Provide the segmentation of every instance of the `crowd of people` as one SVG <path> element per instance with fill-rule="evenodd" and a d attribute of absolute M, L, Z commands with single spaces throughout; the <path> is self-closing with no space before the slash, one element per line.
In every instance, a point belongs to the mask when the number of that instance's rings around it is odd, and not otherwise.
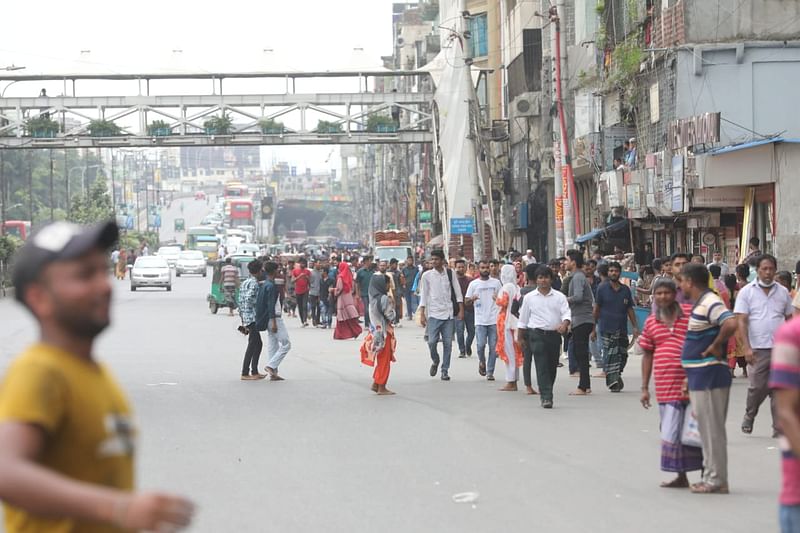
<path fill-rule="evenodd" d="M 403 316 L 423 326 L 431 362 L 429 375 L 449 382 L 452 354 L 455 346 L 461 359 L 477 354 L 477 373 L 494 382 L 499 358 L 504 369 L 502 392 L 518 391 L 520 368 L 526 393 L 539 396 L 542 408 L 552 409 L 555 401 L 554 388 L 563 353 L 576 384 L 569 395 L 591 396 L 593 378 L 600 378 L 612 394 L 624 390 L 624 375 L 631 350 L 642 355 L 641 405 L 651 408 L 651 380 L 661 420 L 661 469 L 677 476 L 661 485 L 667 488 L 687 488 L 698 494 L 729 492 L 726 423 L 731 385 L 738 366 L 750 380 L 740 431 L 751 434 L 761 404 L 770 397 L 773 433 L 785 451 L 800 450 L 800 331 L 800 321 L 789 321 L 800 306 L 791 274 L 777 271 L 777 259 L 760 251 L 755 238 L 745 262 L 731 269 L 717 252 L 708 264 L 703 256 L 681 253 L 657 259 L 649 246 L 642 254 L 627 253 L 618 248 L 608 257 L 572 249 L 563 257 L 540 265 L 530 251 L 474 262 L 459 258 L 446 261 L 443 251 L 435 250 L 418 265 L 410 257 L 404 266 L 363 256 L 341 261 L 336 254 L 308 265 L 304 260 L 281 270 L 283 310 L 298 316 L 305 328 L 308 313 L 300 308 L 310 305 L 313 326 L 331 327 L 332 309 L 336 309 L 335 339 L 357 338 L 366 331 L 360 350 L 362 362 L 375 367 L 372 390 L 381 395 L 395 394 L 386 387 L 397 344 L 395 332 Z M 792 513 L 800 503 L 800 491 L 793 485 L 800 476 L 800 465 L 792 454 L 785 454 L 783 502 Z M 690 485 L 688 472 L 702 471 L 700 480 Z M 591 376 L 592 363 L 598 368 Z"/>
<path fill-rule="evenodd" d="M 333 308 L 337 309 L 333 339 L 360 339 L 360 361 L 374 368 L 372 390 L 381 397 L 395 394 L 386 387 L 397 346 L 396 332 L 403 316 L 423 326 L 430 356 L 430 376 L 449 382 L 451 356 L 455 344 L 462 359 L 472 357 L 475 342 L 478 375 L 494 382 L 498 358 L 505 369 L 502 392 L 516 392 L 521 368 L 526 393 L 538 396 L 543 409 L 555 407 L 555 386 L 563 351 L 576 384 L 570 395 L 592 396 L 591 360 L 611 393 L 622 392 L 630 348 L 641 353 L 641 404 L 646 409 L 657 403 L 660 417 L 661 469 L 676 476 L 661 485 L 666 488 L 686 488 L 697 494 L 728 494 L 729 489 L 726 421 L 730 404 L 730 391 L 740 356 L 748 369 L 749 384 L 740 427 L 743 434 L 752 434 L 761 405 L 770 398 L 772 432 L 783 452 L 780 520 L 783 531 L 797 531 L 800 518 L 800 322 L 800 301 L 790 276 L 780 275 L 777 258 L 761 252 L 755 240 L 746 261 L 731 270 L 716 253 L 708 266 L 699 256 L 677 253 L 667 258 L 648 258 L 655 274 L 648 283 L 635 283 L 626 275 L 638 262 L 620 249 L 610 256 L 589 258 L 577 249 L 548 264 L 539 264 L 530 252 L 476 262 L 446 258 L 438 249 L 419 265 L 411 258 L 401 267 L 398 262 L 332 256 L 316 261 L 282 265 L 266 256 L 248 263 L 249 277 L 240 284 L 238 307 L 247 341 L 241 379 L 283 381 L 278 369 L 292 347 L 284 316 L 295 315 L 303 326 L 331 327 Z M 41 339 L 12 364 L 0 388 L 0 498 L 6 502 L 6 516 L 27 527 L 47 524 L 41 510 L 79 522 L 103 522 L 122 529 L 178 528 L 190 523 L 193 504 L 180 496 L 157 493 L 132 493 L 132 422 L 124 396 L 107 372 L 94 372 L 93 340 L 109 323 L 110 293 L 105 252 L 119 237 L 114 223 L 87 228 L 59 223 L 44 228 L 20 251 L 14 276 L 16 298 L 31 311 L 41 327 Z M 115 447 L 107 449 L 110 460 L 83 464 L 72 453 L 79 444 L 68 436 L 111 419 Z M 78 437 L 98 449 L 108 438 L 100 433 Z M 260 332 L 266 332 L 267 363 L 262 374 L 258 366 L 264 346 Z M 58 437 L 66 448 L 45 448 L 45 440 Z M 735 285 L 720 280 L 726 271 L 738 278 Z M 691 484 L 689 474 L 700 470 L 700 480 Z M 647 315 L 639 332 L 638 309 Z"/>

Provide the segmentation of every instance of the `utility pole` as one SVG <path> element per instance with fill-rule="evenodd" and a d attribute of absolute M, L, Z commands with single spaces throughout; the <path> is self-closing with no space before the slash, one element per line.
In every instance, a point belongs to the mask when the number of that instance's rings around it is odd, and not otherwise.
<path fill-rule="evenodd" d="M 50 221 L 53 222 L 54 220 L 54 181 L 53 177 L 54 165 L 52 147 L 49 151 L 50 166 L 49 169 L 49 177 L 50 199 Z"/>
<path fill-rule="evenodd" d="M 66 190 L 66 208 L 68 215 L 71 208 L 71 200 L 70 195 L 71 195 L 69 174 L 68 169 L 68 149 L 64 148 L 64 175 Z"/>
<path fill-rule="evenodd" d="M 0 150 L 0 236 L 5 235 L 6 207 L 7 200 L 5 179 L 4 172 L 3 150 Z"/>
<path fill-rule="evenodd" d="M 28 172 L 29 198 L 29 213 L 31 225 L 33 225 L 34 220 L 34 216 L 33 181 L 32 168 L 31 157 L 31 153 L 32 152 L 28 151 L 26 159 L 27 159 Z"/>
<path fill-rule="evenodd" d="M 575 217 L 572 204 L 575 193 L 574 175 L 571 160 L 568 131 L 563 103 L 561 65 L 562 60 L 561 53 L 561 39 L 559 9 L 557 4 L 549 9 L 550 20 L 554 27 L 554 43 L 553 58 L 555 65 L 555 88 L 556 102 L 559 119 L 560 138 L 563 162 L 561 166 L 562 199 L 564 238 L 564 249 L 571 249 L 575 242 Z M 563 10 L 563 0 L 559 2 Z"/>
<path fill-rule="evenodd" d="M 554 168 L 554 200 L 556 248 L 554 257 L 562 257 L 565 252 L 565 242 L 564 219 L 562 163 L 561 150 L 561 138 L 562 134 L 558 122 L 553 121 L 553 146 Z M 560 34 L 554 27 L 551 31 L 551 44 L 552 62 L 555 69 L 551 78 L 553 82 L 552 98 L 554 105 L 558 103 L 557 89 L 559 81 L 560 67 L 556 67 L 559 61 L 560 46 L 558 42 Z M 557 8 L 552 7 L 550 13 L 552 18 L 552 11 Z"/>

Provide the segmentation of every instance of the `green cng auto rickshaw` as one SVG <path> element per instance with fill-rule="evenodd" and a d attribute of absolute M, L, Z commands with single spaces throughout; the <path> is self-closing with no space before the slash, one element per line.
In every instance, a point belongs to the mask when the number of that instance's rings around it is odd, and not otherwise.
<path fill-rule="evenodd" d="M 174 222 L 174 231 L 178 232 L 182 232 L 185 231 L 185 220 L 182 218 L 176 218 Z"/>
<path fill-rule="evenodd" d="M 209 308 L 212 314 L 216 314 L 219 308 L 230 308 L 232 311 L 238 307 L 238 285 L 232 299 L 226 296 L 221 279 L 221 269 L 227 264 L 223 261 L 213 261 L 213 270 L 211 284 L 211 290 L 207 298 L 209 304 Z M 240 282 L 249 276 L 247 265 L 256 258 L 251 255 L 232 255 L 231 258 L 232 265 L 236 267 L 239 272 L 239 278 Z"/>

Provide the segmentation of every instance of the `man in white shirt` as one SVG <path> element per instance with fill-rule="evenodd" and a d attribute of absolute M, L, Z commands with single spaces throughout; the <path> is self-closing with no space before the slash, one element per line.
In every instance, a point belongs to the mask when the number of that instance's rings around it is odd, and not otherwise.
<path fill-rule="evenodd" d="M 472 281 L 469 285 L 466 292 L 466 302 L 473 302 L 476 339 L 479 359 L 479 372 L 481 376 L 486 375 L 488 381 L 494 381 L 494 372 L 497 355 L 496 351 L 497 337 L 497 320 L 499 310 L 495 300 L 502 286 L 500 281 L 490 277 L 489 264 L 487 260 L 480 260 L 479 265 L 480 278 Z M 489 353 L 488 366 L 485 356 L 485 350 L 488 339 Z"/>
<path fill-rule="evenodd" d="M 713 261 L 706 266 L 717 265 L 720 267 L 721 271 L 720 276 L 723 280 L 730 272 L 729 266 L 723 261 L 722 254 L 720 251 L 715 251 L 713 254 Z"/>
<path fill-rule="evenodd" d="M 518 327 L 519 343 L 528 343 L 534 359 L 543 408 L 549 409 L 553 407 L 553 386 L 555 381 L 559 356 L 561 348 L 561 335 L 567 332 L 571 319 L 571 312 L 566 296 L 551 287 L 554 275 L 550 268 L 544 266 L 537 268 L 536 275 L 537 288 L 526 295 L 521 306 Z"/>
<path fill-rule="evenodd" d="M 529 264 L 533 264 L 537 263 L 537 261 L 531 249 L 527 249 L 526 253 L 522 258 L 523 266 L 528 266 Z"/>
<path fill-rule="evenodd" d="M 769 395 L 772 412 L 773 436 L 777 435 L 774 399 L 768 385 L 774 335 L 776 331 L 792 314 L 793 308 L 791 298 L 788 291 L 774 279 L 777 268 L 777 261 L 772 255 L 763 255 L 757 258 L 757 279 L 742 288 L 737 296 L 734 311 L 739 321 L 739 332 L 745 358 L 748 364 L 749 385 L 746 403 L 746 409 L 741 428 L 744 434 L 752 433 L 755 418 L 762 403 Z"/>
<path fill-rule="evenodd" d="M 440 250 L 435 250 L 430 254 L 433 268 L 423 273 L 420 282 L 420 293 L 421 325 L 426 328 L 426 335 L 432 361 L 430 372 L 431 377 L 436 376 L 440 360 L 437 348 L 440 336 L 443 344 L 443 357 L 441 361 L 441 380 L 450 381 L 449 370 L 455 324 L 455 317 L 462 321 L 464 311 L 463 298 L 459 284 L 454 273 L 450 270 L 444 267 L 444 253 Z"/>

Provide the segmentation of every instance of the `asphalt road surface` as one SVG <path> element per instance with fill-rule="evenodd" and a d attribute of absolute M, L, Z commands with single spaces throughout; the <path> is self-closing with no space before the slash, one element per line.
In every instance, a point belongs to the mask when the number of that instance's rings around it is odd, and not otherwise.
<path fill-rule="evenodd" d="M 687 490 L 661 489 L 657 484 L 670 476 L 659 471 L 658 410 L 645 411 L 639 404 L 639 358 L 631 359 L 624 393 L 610 394 L 597 379 L 591 397 L 568 397 L 576 382 L 562 368 L 556 384 L 555 409 L 542 410 L 536 397 L 497 391 L 502 382 L 488 383 L 477 374 L 477 359 L 453 359 L 450 383 L 428 377 L 429 360 L 421 329 L 406 321 L 398 332 L 398 351 L 389 384 L 398 396 L 377 398 L 370 390 L 372 370 L 360 364 L 357 341 L 333 341 L 331 330 L 300 329 L 298 319 L 288 319 L 293 347 L 281 368 L 286 382 L 242 382 L 239 378 L 245 339 L 235 329 L 239 321 L 223 312 L 212 316 L 204 300 L 211 279 L 185 276 L 174 280 L 173 293 L 157 289 L 129 292 L 129 281 L 115 281 L 114 325 L 101 337 L 96 354 L 110 365 L 135 405 L 139 426 L 138 487 L 166 489 L 190 495 L 200 507 L 192 531 L 210 532 L 527 531 L 603 532 L 716 531 L 733 532 L 776 531 L 780 456 L 769 430 L 768 408 L 758 417 L 753 436 L 743 436 L 738 428 L 744 408 L 745 380 L 735 379 L 728 423 L 731 495 L 692 495 Z M 37 335 L 35 325 L 20 306 L 6 299 L 0 303 L 0 372 Z M 455 503 L 453 495 L 470 492 L 473 502 Z"/>

